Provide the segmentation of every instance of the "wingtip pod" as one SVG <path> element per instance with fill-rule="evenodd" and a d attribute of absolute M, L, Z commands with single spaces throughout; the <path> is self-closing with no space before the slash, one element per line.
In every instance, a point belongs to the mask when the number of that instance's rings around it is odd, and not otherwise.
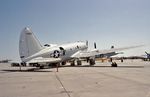
<path fill-rule="evenodd" d="M 20 36 L 19 45 L 19 52 L 21 60 L 24 61 L 24 59 L 32 55 L 33 54 L 34 54 L 42 49 L 42 47 L 40 43 L 33 33 L 31 29 L 27 27 L 25 27 L 22 31 Z"/>

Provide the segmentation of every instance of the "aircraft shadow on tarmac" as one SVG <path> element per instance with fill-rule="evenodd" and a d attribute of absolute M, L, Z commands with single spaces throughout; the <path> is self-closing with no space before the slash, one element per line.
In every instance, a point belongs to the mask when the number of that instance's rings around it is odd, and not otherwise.
<path fill-rule="evenodd" d="M 69 66 L 60 66 L 63 67 L 84 67 L 82 68 L 87 67 L 92 67 L 90 68 L 95 67 L 96 67 L 103 68 L 101 67 L 112 68 L 144 68 L 144 66 L 119 66 L 115 67 L 109 66 L 92 66 L 86 65 L 80 66 L 82 65 L 75 66 L 71 66 L 67 65 Z"/>
<path fill-rule="evenodd" d="M 33 68 L 31 69 L 22 70 L 16 69 L 15 70 L 7 69 L 2 70 L 0 71 L 11 72 L 51 72 L 53 71 L 43 70 L 35 68 Z"/>
<path fill-rule="evenodd" d="M 71 66 L 67 65 L 65 66 L 61 66 L 58 68 L 64 68 L 69 67 L 76 68 L 80 67 L 78 68 L 86 68 L 84 67 L 95 68 L 95 67 L 98 68 L 104 68 L 102 67 L 111 68 L 144 68 L 144 66 L 120 66 L 116 67 L 106 66 L 91 66 L 87 65 L 77 66 Z M 33 68 L 24 70 L 17 69 L 13 70 L 9 69 L 0 70 L 2 71 L 9 72 L 54 72 L 52 71 L 44 70 L 37 68 Z M 50 68 L 45 68 L 48 69 L 52 69 Z M 55 68 L 54 66 L 53 68 Z"/>

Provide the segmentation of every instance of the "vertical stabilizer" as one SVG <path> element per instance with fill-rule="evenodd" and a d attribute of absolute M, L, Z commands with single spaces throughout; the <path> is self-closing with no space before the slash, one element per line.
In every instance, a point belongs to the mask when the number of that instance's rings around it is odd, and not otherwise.
<path fill-rule="evenodd" d="M 24 61 L 24 59 L 36 53 L 42 49 L 42 47 L 40 43 L 31 30 L 32 29 L 30 29 L 26 27 L 26 28 L 23 29 L 20 36 L 19 45 L 19 51 L 21 60 Z"/>

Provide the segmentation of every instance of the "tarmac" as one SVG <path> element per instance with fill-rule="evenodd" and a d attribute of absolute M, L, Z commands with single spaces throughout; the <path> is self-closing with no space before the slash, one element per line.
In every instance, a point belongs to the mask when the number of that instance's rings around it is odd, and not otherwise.
<path fill-rule="evenodd" d="M 77 66 L 73 67 L 67 66 L 60 67 L 58 73 L 56 68 L 38 70 L 34 71 L 30 70 L 28 71 L 26 70 L 30 68 L 24 68 L 20 72 L 18 67 L 11 67 L 9 63 L 6 64 L 2 63 L 0 65 L 0 97 L 150 97 L 150 62 L 146 62 L 139 60 L 127 60 L 122 63 L 120 62 L 116 62 L 118 63 L 118 67 L 111 67 L 110 63 L 106 62 L 105 63 L 97 62 L 96 65 L 91 67 L 86 64 L 88 63 L 84 63 L 83 66 Z"/>

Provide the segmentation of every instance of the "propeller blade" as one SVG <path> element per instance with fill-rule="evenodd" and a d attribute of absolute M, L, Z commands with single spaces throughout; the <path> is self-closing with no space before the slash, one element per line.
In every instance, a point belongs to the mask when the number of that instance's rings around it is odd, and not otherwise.
<path fill-rule="evenodd" d="M 96 43 L 94 41 L 94 47 L 96 50 L 97 46 L 96 48 Z"/>
<path fill-rule="evenodd" d="M 88 41 L 86 39 L 86 45 L 88 48 Z"/>

